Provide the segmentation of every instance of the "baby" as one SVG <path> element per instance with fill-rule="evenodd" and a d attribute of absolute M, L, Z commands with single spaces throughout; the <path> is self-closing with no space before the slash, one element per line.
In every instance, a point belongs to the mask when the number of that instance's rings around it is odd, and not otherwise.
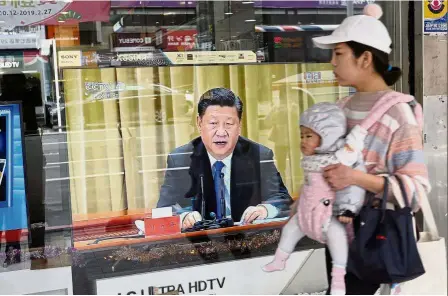
<path fill-rule="evenodd" d="M 328 165 L 341 163 L 359 170 L 364 170 L 362 151 L 367 132 L 357 126 L 353 128 L 349 135 L 344 138 L 346 134 L 346 119 L 344 113 L 335 103 L 318 103 L 305 111 L 300 117 L 301 147 L 303 158 L 301 164 L 304 171 L 304 182 L 297 205 L 297 213 L 293 215 L 283 228 L 280 241 L 273 261 L 262 268 L 265 272 L 283 270 L 287 259 L 294 249 L 296 245 L 305 235 L 322 243 L 327 244 L 333 259 L 331 293 L 333 295 L 345 295 L 345 271 L 348 258 L 348 231 L 352 220 L 360 210 L 364 202 L 365 190 L 356 186 L 350 186 L 335 193 L 329 186 L 323 176 L 323 169 Z"/>

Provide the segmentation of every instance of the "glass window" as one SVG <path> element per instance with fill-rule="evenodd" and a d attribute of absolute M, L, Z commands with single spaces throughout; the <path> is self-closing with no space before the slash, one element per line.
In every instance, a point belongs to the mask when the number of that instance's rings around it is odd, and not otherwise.
<path fill-rule="evenodd" d="M 34 26 L 19 26 L 4 30 L 0 13 L 0 35 L 32 34 L 43 40 L 39 48 L 13 48 L 0 41 L 0 93 L 2 102 L 19 102 L 23 135 L 24 178 L 26 182 L 26 209 L 22 206 L 22 226 L 0 229 L 2 248 L 6 270 L 25 268 L 30 261 L 33 268 L 73 266 L 74 293 L 95 293 L 95 280 L 107 277 L 267 255 L 275 250 L 282 225 L 289 216 L 291 203 L 298 198 L 304 179 L 300 164 L 301 159 L 299 125 L 300 114 L 315 103 L 336 101 L 350 94 L 351 90 L 337 85 L 330 62 L 331 51 L 314 48 L 312 37 L 330 34 L 348 14 L 359 14 L 368 1 L 302 1 L 114 1 L 90 1 L 91 12 L 78 16 L 75 10 L 60 10 L 53 21 Z M 212 88 L 224 88 L 234 93 L 243 103 L 242 117 L 238 117 L 238 107 L 231 106 L 226 118 L 199 113 L 198 100 Z M 193 209 L 205 215 L 206 222 L 189 231 L 181 231 L 182 219 Z M 261 204 L 265 215 L 247 225 L 240 225 L 246 210 Z M 216 172 L 214 153 L 230 147 L 232 152 L 220 174 Z M 8 219 L 8 198 L 4 193 L 0 198 L 0 217 Z M 305 239 L 298 244 L 298 250 L 316 247 L 316 242 Z M 0 144 L 0 183 L 7 184 L 3 177 L 5 167 Z M 214 141 L 214 131 L 229 136 L 230 140 Z M 166 206 L 171 217 L 156 218 Z M 386 21 L 391 32 L 395 29 L 389 12 Z M 221 215 L 225 218 L 219 223 L 213 217 Z M 392 7 L 385 1 L 381 1 L 382 7 Z M 6 67 L 6 62 L 19 65 Z M 214 182 L 222 176 L 222 183 Z M 224 207 L 217 206 L 224 200 Z"/>

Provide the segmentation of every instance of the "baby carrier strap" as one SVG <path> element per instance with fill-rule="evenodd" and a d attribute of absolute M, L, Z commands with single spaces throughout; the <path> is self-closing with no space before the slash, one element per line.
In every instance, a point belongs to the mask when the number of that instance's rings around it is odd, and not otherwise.
<path fill-rule="evenodd" d="M 416 121 L 421 130 L 423 130 L 423 114 L 421 104 L 418 103 L 413 96 L 408 95 L 397 92 L 389 92 L 382 96 L 375 104 L 371 110 L 368 115 L 362 122 L 360 126 L 367 130 L 374 124 L 382 118 L 382 117 L 390 108 L 399 103 L 408 103 L 413 111 Z M 343 109 L 353 96 L 350 96 L 343 99 L 337 104 Z"/>

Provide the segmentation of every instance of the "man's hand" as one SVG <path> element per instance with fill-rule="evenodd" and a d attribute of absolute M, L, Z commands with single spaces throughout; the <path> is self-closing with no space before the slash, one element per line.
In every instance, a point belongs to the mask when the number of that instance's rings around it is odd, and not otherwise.
<path fill-rule="evenodd" d="M 200 213 L 196 211 L 194 211 L 189 213 L 184 217 L 184 218 L 182 222 L 182 229 L 184 229 L 192 227 L 197 221 L 201 221 L 202 219 L 202 217 Z"/>
<path fill-rule="evenodd" d="M 262 220 L 267 218 L 268 214 L 267 208 L 261 205 L 257 205 L 259 206 L 249 206 L 245 211 L 242 216 L 241 221 L 243 225 L 252 223 L 255 220 Z"/>

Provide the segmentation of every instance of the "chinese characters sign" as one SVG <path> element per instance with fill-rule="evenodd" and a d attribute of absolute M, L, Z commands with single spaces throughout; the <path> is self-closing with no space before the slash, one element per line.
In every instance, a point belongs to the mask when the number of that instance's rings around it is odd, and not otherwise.
<path fill-rule="evenodd" d="M 303 38 L 301 37 L 287 37 L 278 36 L 274 37 L 274 48 L 302 48 L 303 44 Z"/>
<path fill-rule="evenodd" d="M 166 35 L 167 41 L 165 49 L 165 51 L 185 51 L 194 49 L 195 45 L 195 39 L 197 34 L 197 30 L 180 30 L 178 31 L 172 31 L 167 33 Z"/>
<path fill-rule="evenodd" d="M 42 24 L 49 25 L 71 24 L 75 23 L 91 21 L 109 21 L 110 2 L 105 0 L 99 1 L 89 1 L 89 5 L 86 5 L 86 1 L 78 0 L 71 1 L 51 0 L 0 0 L 0 21 L 10 26 L 21 26 Z"/>
<path fill-rule="evenodd" d="M 20 49 L 39 48 L 40 39 L 44 38 L 44 33 L 45 31 L 43 26 L 33 26 L 31 27 L 27 26 L 22 27 L 16 27 L 12 28 L 4 27 L 0 27 L 0 49 Z"/>
<path fill-rule="evenodd" d="M 156 32 L 155 41 L 156 47 L 165 51 L 187 51 L 195 49 L 196 40 L 197 34 L 197 30 L 183 30 L 169 31 L 165 29 L 161 29 Z"/>

